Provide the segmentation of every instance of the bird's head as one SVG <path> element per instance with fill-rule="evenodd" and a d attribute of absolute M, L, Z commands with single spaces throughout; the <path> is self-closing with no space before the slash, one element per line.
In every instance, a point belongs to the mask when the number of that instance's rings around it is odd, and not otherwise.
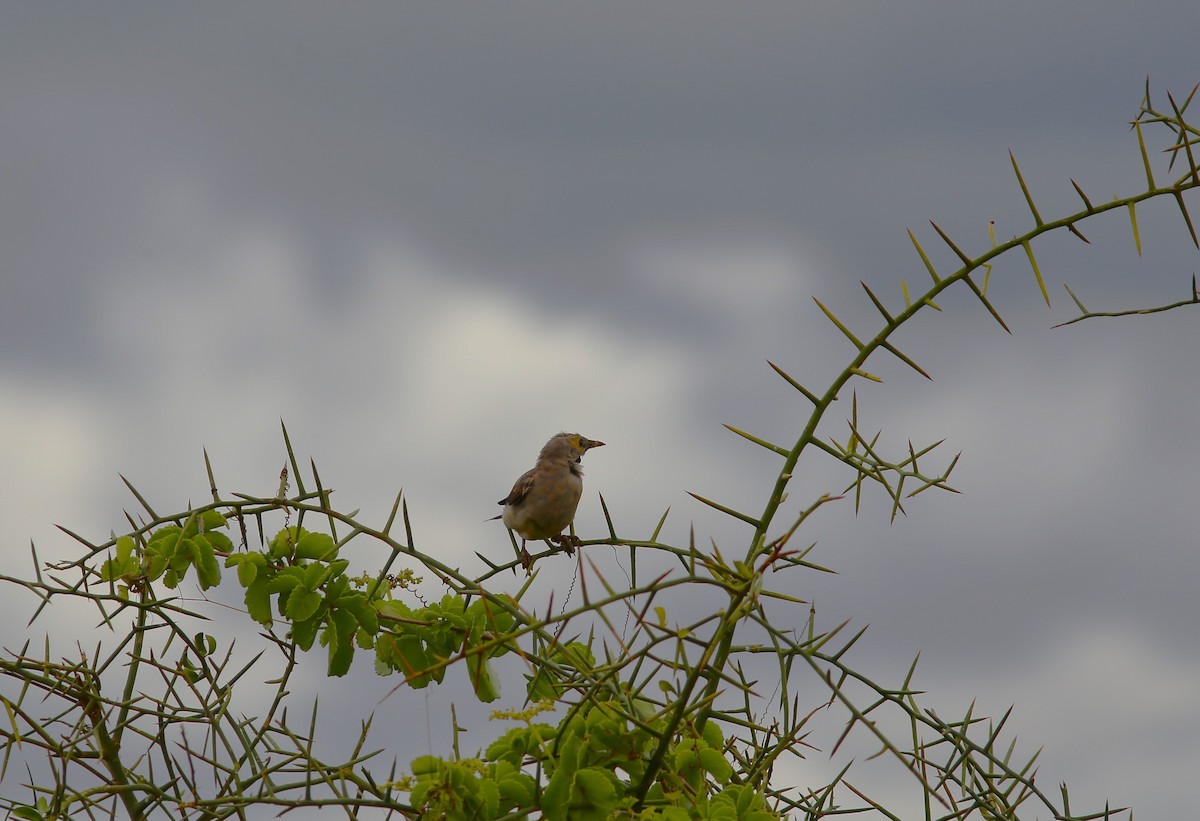
<path fill-rule="evenodd" d="M 593 448 L 604 446 L 604 442 L 589 439 L 577 433 L 564 433 L 552 437 L 546 444 L 542 450 L 539 459 L 545 459 L 560 458 L 565 457 L 574 462 L 578 462 L 583 454 Z"/>

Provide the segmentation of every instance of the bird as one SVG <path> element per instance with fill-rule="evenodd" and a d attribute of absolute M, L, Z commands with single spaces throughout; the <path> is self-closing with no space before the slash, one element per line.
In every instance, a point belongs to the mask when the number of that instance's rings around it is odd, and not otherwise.
<path fill-rule="evenodd" d="M 502 519 L 505 526 L 521 536 L 521 564 L 528 572 L 531 561 L 525 541 L 541 539 L 560 542 L 570 555 L 574 553 L 575 536 L 562 536 L 562 531 L 572 524 L 583 489 L 581 459 L 584 453 L 593 448 L 604 446 L 604 442 L 589 439 L 577 433 L 562 432 L 550 438 L 541 450 L 534 466 L 518 478 L 507 496 L 497 503 L 505 508 L 496 519 Z"/>

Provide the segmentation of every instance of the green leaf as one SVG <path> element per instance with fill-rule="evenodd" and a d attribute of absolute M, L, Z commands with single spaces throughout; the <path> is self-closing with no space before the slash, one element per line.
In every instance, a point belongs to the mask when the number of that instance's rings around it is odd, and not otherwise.
<path fill-rule="evenodd" d="M 343 578 L 346 570 L 349 566 L 349 560 L 337 559 L 329 562 L 321 576 L 321 584 L 328 584 L 339 582 L 348 587 L 350 583 Z M 316 566 L 322 566 L 320 563 Z"/>
<path fill-rule="evenodd" d="M 302 532 L 295 544 L 295 556 L 300 559 L 329 561 L 337 556 L 337 552 L 334 541 L 330 535 L 321 533 Z"/>
<path fill-rule="evenodd" d="M 324 621 L 323 615 L 319 614 L 303 621 L 293 622 L 290 632 L 292 639 L 301 650 L 307 651 L 312 648 L 319 629 Z"/>
<path fill-rule="evenodd" d="M 498 698 L 500 694 L 499 686 L 492 673 L 486 656 L 481 653 L 473 653 L 466 656 L 466 662 L 470 679 L 477 698 L 484 703 L 490 703 Z"/>
<path fill-rule="evenodd" d="M 540 668 L 534 675 L 525 675 L 528 701 L 533 702 L 544 700 L 554 700 L 557 696 L 557 690 L 549 674 L 544 668 Z"/>
<path fill-rule="evenodd" d="M 578 670 L 591 670 L 595 665 L 595 656 L 588 646 L 580 642 L 571 642 L 559 648 L 555 654 L 554 659 L 560 663 L 570 666 Z"/>
<path fill-rule="evenodd" d="M 119 557 L 107 559 L 102 565 L 100 573 L 102 581 L 113 581 L 139 575 L 141 568 L 137 560 L 131 557 Z"/>
<path fill-rule="evenodd" d="M 314 615 L 325 601 L 324 597 L 319 591 L 296 589 L 287 600 L 285 612 L 286 617 L 294 621 L 305 621 Z"/>
<path fill-rule="evenodd" d="M 336 609 L 331 612 L 322 635 L 322 642 L 328 645 L 329 655 L 327 674 L 331 676 L 342 676 L 348 671 L 354 655 L 354 636 L 357 630 L 357 620 L 348 612 Z"/>
<path fill-rule="evenodd" d="M 413 759 L 410 769 L 414 776 L 420 778 L 430 776 L 438 772 L 443 763 L 440 758 L 435 757 L 431 755 L 424 755 Z"/>
<path fill-rule="evenodd" d="M 372 606 L 366 595 L 360 592 L 353 592 L 336 597 L 336 606 L 352 615 L 359 626 L 370 635 L 376 635 L 379 631 L 378 612 Z"/>
<path fill-rule="evenodd" d="M 732 785 L 725 788 L 713 798 L 710 817 L 737 819 L 737 821 L 775 821 L 781 817 L 769 810 L 763 796 L 750 787 L 743 785 Z"/>
<path fill-rule="evenodd" d="M 193 639 L 194 645 L 198 648 L 198 652 L 203 656 L 211 655 L 215 651 L 217 644 L 216 638 L 203 632 L 198 632 Z"/>
<path fill-rule="evenodd" d="M 497 818 L 500 801 L 500 794 L 498 785 L 492 779 L 478 779 L 473 782 L 477 785 L 477 794 L 472 816 L 480 818 Z"/>
<path fill-rule="evenodd" d="M 186 653 L 184 653 L 177 664 L 177 670 L 184 679 L 190 684 L 194 684 L 201 678 L 200 674 Z"/>
<path fill-rule="evenodd" d="M 558 769 L 550 777 L 541 795 L 540 806 L 546 821 L 566 821 L 568 816 L 571 780 L 571 775 L 565 769 Z"/>
<path fill-rule="evenodd" d="M 118 560 L 124 561 L 131 558 L 135 544 L 133 538 L 129 536 L 123 536 L 117 539 L 116 544 L 117 551 L 116 555 Z"/>
<path fill-rule="evenodd" d="M 620 783 L 612 772 L 599 767 L 590 767 L 575 773 L 572 800 L 573 818 L 593 817 L 603 819 L 607 817 L 618 808 L 620 795 Z"/>
<path fill-rule="evenodd" d="M 289 527 L 280 530 L 270 542 L 268 551 L 271 558 L 275 559 L 288 558 L 292 557 L 298 540 L 306 533 L 302 528 Z"/>
<path fill-rule="evenodd" d="M 658 818 L 664 821 L 690 821 L 692 817 L 686 810 L 678 806 L 667 806 L 660 809 Z M 682 801 L 682 798 L 673 798 L 673 800 Z"/>
<path fill-rule="evenodd" d="M 234 548 L 232 541 L 224 534 L 219 532 L 211 531 L 206 533 L 206 537 L 213 546 L 215 550 L 225 554 L 229 554 L 233 552 Z"/>
<path fill-rule="evenodd" d="M 236 566 L 239 583 L 246 588 L 259 577 L 261 571 L 265 582 L 267 564 L 266 557 L 260 553 L 250 553 L 248 554 L 237 554 L 231 555 L 225 560 L 226 567 Z"/>
<path fill-rule="evenodd" d="M 244 599 L 248 613 L 254 621 L 269 628 L 273 623 L 269 586 L 267 579 L 259 579 L 247 585 Z"/>
<path fill-rule="evenodd" d="M 164 575 L 177 551 L 182 538 L 182 530 L 179 526 L 169 525 L 161 528 L 152 534 L 147 543 L 145 550 L 146 562 L 145 572 L 148 578 L 153 582 Z"/>
<path fill-rule="evenodd" d="M 306 564 L 297 566 L 297 569 L 302 571 L 300 575 L 300 586 L 308 590 L 316 590 L 322 585 L 325 580 L 328 568 L 325 564 L 318 562 L 313 562 Z"/>
<path fill-rule="evenodd" d="M 200 513 L 198 517 L 200 532 L 206 532 L 224 528 L 227 524 L 227 518 L 222 514 L 215 510 L 209 509 Z"/>
<path fill-rule="evenodd" d="M 536 794 L 536 783 L 532 777 L 520 771 L 504 771 L 503 776 L 497 778 L 497 786 L 501 799 L 508 805 L 501 808 L 505 811 L 510 811 L 517 808 L 533 808 Z M 508 762 L 500 762 L 498 767 L 508 767 Z"/>
<path fill-rule="evenodd" d="M 431 676 L 423 673 L 431 666 L 431 660 L 423 643 L 414 636 L 406 635 L 389 635 L 385 634 L 376 641 L 377 658 L 381 659 L 386 665 L 385 673 L 393 670 L 402 674 L 409 680 L 409 684 L 417 690 L 426 686 L 433 680 Z"/>
<path fill-rule="evenodd" d="M 151 535 L 147 544 L 148 548 L 152 546 L 160 548 L 164 545 L 173 544 L 181 538 L 183 530 L 179 526 L 173 525 L 168 525 L 160 528 Z"/>
<path fill-rule="evenodd" d="M 383 601 L 377 600 L 374 604 L 379 613 L 398 619 L 410 619 L 414 617 L 413 610 L 401 601 L 395 600 L 389 600 Z"/>
<path fill-rule="evenodd" d="M 195 546 L 195 565 L 198 579 L 201 589 L 207 589 L 219 585 L 221 576 L 220 569 L 213 546 L 209 538 L 203 534 L 199 534 L 192 539 Z"/>
<path fill-rule="evenodd" d="M 290 592 L 303 582 L 304 568 L 292 566 L 279 568 L 276 574 L 269 580 L 268 586 L 271 593 L 281 593 Z"/>
<path fill-rule="evenodd" d="M 350 592 L 350 583 L 344 575 L 339 574 L 327 579 L 323 583 L 326 597 L 332 602 L 336 602 Z"/>
<path fill-rule="evenodd" d="M 733 773 L 732 766 L 720 751 L 712 748 L 700 748 L 699 753 L 700 765 L 720 784 L 727 784 Z"/>

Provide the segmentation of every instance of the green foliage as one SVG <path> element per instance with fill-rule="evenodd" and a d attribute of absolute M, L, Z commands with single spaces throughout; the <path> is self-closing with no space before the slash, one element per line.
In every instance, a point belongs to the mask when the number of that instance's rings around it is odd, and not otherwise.
<path fill-rule="evenodd" d="M 749 819 L 763 821 L 779 817 L 768 808 L 765 797 L 751 788 L 728 784 L 734 772 L 723 751 L 724 741 L 718 728 L 711 724 L 702 736 L 690 731 L 672 750 L 668 766 L 658 773 L 643 809 L 635 809 L 634 786 L 645 776 L 648 759 L 663 727 L 661 722 L 644 726 L 635 726 L 614 702 L 602 702 L 566 718 L 558 725 L 532 723 L 509 730 L 489 746 L 482 758 L 449 760 L 427 755 L 413 760 L 411 799 L 423 818 L 493 818 L 511 814 L 522 817 L 539 814 L 548 820 L 584 818 L 711 819 Z M 543 787 L 529 773 L 531 766 L 548 774 Z"/>
<path fill-rule="evenodd" d="M 139 588 L 143 583 L 157 581 L 161 578 L 166 589 L 176 589 L 186 576 L 188 569 L 195 568 L 199 585 L 203 590 L 215 587 L 221 579 L 217 553 L 228 553 L 233 546 L 228 537 L 217 531 L 228 523 L 219 511 L 209 509 L 189 517 L 183 526 L 170 525 L 159 528 L 149 538 L 142 549 L 138 549 L 132 536 L 121 537 L 115 541 L 116 554 L 101 565 L 100 578 L 104 581 L 120 581 L 123 592 Z"/>
<path fill-rule="evenodd" d="M 459 657 L 464 658 L 476 697 L 487 704 L 499 697 L 498 687 L 488 663 L 491 658 L 504 655 L 512 649 L 510 633 L 514 627 L 515 602 L 509 597 L 499 596 L 493 600 L 477 599 L 468 606 L 463 597 L 447 595 L 440 602 L 418 609 L 413 609 L 396 600 L 384 602 L 379 605 L 380 614 L 390 628 L 376 641 L 376 671 L 383 676 L 394 671 L 404 675 L 406 683 L 418 690 L 432 683 L 440 683 L 450 662 Z M 507 604 L 513 609 L 502 609 L 496 606 Z"/>
<path fill-rule="evenodd" d="M 350 561 L 337 558 L 338 549 L 330 535 L 311 533 L 299 527 L 285 527 L 273 538 L 265 550 L 229 554 L 224 566 L 236 568 L 238 581 L 245 589 L 244 600 L 249 617 L 265 627 L 273 627 L 275 614 L 290 621 L 292 638 L 300 650 L 309 651 L 319 636 L 321 645 L 328 649 L 328 675 L 344 676 L 352 662 L 356 640 L 364 646 L 370 646 L 379 629 L 378 615 L 367 595 L 353 588 L 346 574 Z"/>
<path fill-rule="evenodd" d="M 34 578 L 0 577 L 40 598 L 34 618 L 62 598 L 90 603 L 114 638 L 58 657 L 47 640 L 40 655 L 26 646 L 1 658 L 0 809 L 21 820 L 94 817 L 212 819 L 249 816 L 251 808 L 383 811 L 407 818 L 731 819 L 897 817 L 844 769 L 826 783 L 796 784 L 780 764 L 801 761 L 812 748 L 835 756 L 850 736 L 919 787 L 928 819 L 1100 818 L 1111 813 L 1073 814 L 1066 799 L 1045 794 L 1032 775 L 1036 755 L 1021 761 L 1002 733 L 1006 717 L 941 719 L 912 685 L 913 668 L 898 682 L 878 684 L 849 663 L 856 636 L 821 625 L 812 606 L 793 595 L 804 575 L 825 571 L 791 544 L 808 517 L 836 497 L 824 494 L 788 520 L 780 511 L 801 460 L 834 458 L 848 469 L 856 507 L 871 484 L 883 489 L 894 517 L 912 497 L 931 489 L 948 490 L 956 456 L 931 469 L 937 445 L 895 447 L 859 426 L 857 397 L 842 388 L 858 379 L 877 381 L 867 362 L 881 350 L 928 375 L 891 341 L 895 332 L 960 283 L 1007 329 L 987 290 L 994 259 L 1011 251 L 1027 260 L 1040 293 L 1049 300 L 1033 242 L 1060 228 L 1082 237 L 1081 224 L 1112 209 L 1127 212 L 1140 249 L 1136 205 L 1150 199 L 1172 197 L 1195 241 L 1183 194 L 1200 185 L 1191 147 L 1197 130 L 1182 119 L 1192 97 L 1159 113 L 1146 96 L 1136 129 L 1148 190 L 1096 207 L 1076 184 L 1085 209 L 1052 222 L 1042 219 L 1014 157 L 1014 171 L 1035 227 L 972 258 L 934 225 L 962 267 L 939 273 L 914 234 L 913 247 L 933 284 L 913 297 L 903 280 L 904 305 L 889 307 L 863 284 L 884 325 L 878 331 L 856 332 L 820 301 L 819 309 L 853 348 L 848 365 L 819 393 L 772 365 L 814 408 L 792 442 L 776 443 L 730 426 L 732 432 L 776 456 L 778 472 L 760 513 L 749 513 L 698 495 L 694 498 L 753 529 L 739 555 L 703 538 L 678 546 L 659 539 L 666 515 L 645 538 L 619 533 L 606 509 L 608 536 L 581 542 L 627 547 L 629 575 L 616 584 L 582 560 L 582 605 L 554 613 L 535 598 L 536 564 L 557 551 L 534 555 L 535 574 L 514 594 L 494 592 L 498 577 L 525 570 L 517 555 L 474 577 L 415 546 L 402 496 L 381 528 L 333 508 L 314 466 L 309 490 L 284 430 L 288 461 L 277 496 L 221 493 L 206 457 L 211 504 L 160 517 L 135 489 L 145 523 L 100 545 L 85 540 L 80 558 L 43 567 L 35 556 Z M 357 650 L 374 651 L 374 672 L 395 681 L 395 699 L 464 674 L 477 700 L 488 704 L 501 698 L 498 658 L 522 665 L 526 692 L 508 697 L 526 708 L 495 714 L 519 723 L 473 754 L 428 755 L 382 768 L 367 744 L 373 719 L 365 717 L 354 751 L 334 760 L 316 731 L 316 706 L 307 729 L 296 722 L 289 685 L 298 666 L 320 644 L 329 676 L 348 675 Z M 262 645 L 246 658 L 209 618 L 217 596 L 230 590 Z M 1163 124 L 1172 136 L 1167 152 L 1187 169 L 1167 185 L 1157 185 L 1141 127 Z M 842 440 L 824 431 L 825 415 L 844 392 L 850 394 L 849 435 Z M 692 623 L 673 624 L 673 594 L 712 605 Z M 1200 302 L 1193 281 L 1190 299 L 1157 308 L 1093 314 L 1071 293 L 1082 319 L 1124 313 L 1150 313 Z M 419 571 L 447 591 L 432 604 L 418 594 Z M 671 570 L 639 577 L 638 556 L 666 559 Z M 843 727 L 834 737 L 809 722 L 817 714 L 837 715 Z M 236 696 L 258 684 L 260 709 L 249 715 Z M 193 583 L 206 594 L 197 601 L 178 591 Z M 222 579 L 223 562 L 239 588 Z"/>

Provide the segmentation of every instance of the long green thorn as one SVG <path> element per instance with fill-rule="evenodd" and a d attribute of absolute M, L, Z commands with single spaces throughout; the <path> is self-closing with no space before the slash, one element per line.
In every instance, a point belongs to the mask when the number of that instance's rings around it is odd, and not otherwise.
<path fill-rule="evenodd" d="M 698 501 L 732 517 L 736 518 L 756 528 L 760 526 L 761 522 L 755 518 L 713 501 L 687 490 L 687 493 Z"/>
<path fill-rule="evenodd" d="M 1197 235 L 1185 204 L 1184 200 L 1180 191 L 1176 190 L 1174 195 L 1190 234 L 1192 240 L 1195 247 L 1200 248 L 1200 243 L 1197 239 Z"/>
<path fill-rule="evenodd" d="M 939 226 L 931 220 L 930 224 L 944 241 L 956 254 L 965 265 L 972 266 L 976 263 L 966 256 Z"/>
<path fill-rule="evenodd" d="M 44 584 L 43 580 L 41 564 L 39 560 L 34 541 L 30 540 L 31 553 L 35 572 L 36 580 L 39 585 Z"/>
<path fill-rule="evenodd" d="M 1045 302 L 1048 307 L 1050 306 L 1050 301 L 1045 283 L 1030 244 L 1027 240 L 1022 240 L 1022 245 L 1026 253 L 1029 260 Z"/>
<path fill-rule="evenodd" d="M 211 492 L 214 503 L 220 502 L 219 493 L 216 484 L 210 459 L 208 454 L 206 448 L 202 448 L 203 455 Z"/>
<path fill-rule="evenodd" d="M 941 281 L 934 267 L 915 236 L 912 230 L 908 230 L 909 237 L 923 262 L 935 284 L 940 284 Z M 907 300 L 907 289 L 905 289 L 906 293 L 906 302 Z"/>
<path fill-rule="evenodd" d="M 93 552 L 100 550 L 100 546 L 91 543 L 83 537 L 64 526 L 59 524 L 54 524 L 55 527 L 82 544 L 87 547 Z M 157 515 L 153 517 L 157 520 Z"/>
<path fill-rule="evenodd" d="M 1194 183 L 1200 184 L 1200 175 L 1197 170 L 1196 163 L 1191 148 L 1191 142 L 1188 138 L 1188 133 L 1186 129 L 1180 128 L 1180 141 L 1188 158 L 1191 175 Z M 1176 104 L 1172 95 L 1168 91 L 1168 99 L 1181 126 L 1183 121 L 1183 111 L 1187 106 L 1196 90 L 1195 86 L 1182 108 Z M 1172 167 L 1178 154 L 1177 147 L 1172 152 L 1171 163 Z"/>
<path fill-rule="evenodd" d="M 800 392 L 815 405 L 819 404 L 819 398 L 784 371 L 774 363 L 767 359 L 769 366 L 795 389 Z"/>
<path fill-rule="evenodd" d="M 402 487 L 396 496 L 388 518 L 381 532 L 385 536 L 390 535 L 390 531 L 400 507 L 403 494 Z"/>
<path fill-rule="evenodd" d="M 1089 199 L 1075 180 L 1072 177 L 1071 182 L 1074 188 L 1083 201 L 1087 210 L 1090 212 L 1094 211 L 1094 207 Z"/>
<path fill-rule="evenodd" d="M 1128 208 L 1131 221 L 1131 225 L 1137 251 L 1139 258 L 1142 254 L 1141 242 L 1137 222 L 1135 205 L 1132 201 L 1128 203 Z"/>
<path fill-rule="evenodd" d="M 724 427 L 734 433 L 766 449 L 786 457 L 791 452 L 780 446 L 771 443 L 759 438 L 728 424 L 723 424 Z"/>
<path fill-rule="evenodd" d="M 664 512 L 657 524 L 650 538 L 650 541 L 657 541 L 662 528 L 664 525 L 670 511 L 670 506 Z"/>
<path fill-rule="evenodd" d="M 907 517 L 907 513 L 904 508 L 901 501 L 905 476 L 901 475 L 897 484 L 893 497 L 893 505 L 889 521 L 894 522 L 897 514 L 900 513 Z"/>
<path fill-rule="evenodd" d="M 969 275 L 965 275 L 964 280 L 1004 330 L 1010 334 L 1012 333 L 1007 325 L 990 302 L 970 277 Z"/>
<path fill-rule="evenodd" d="M 307 493 L 299 467 L 288 432 L 282 418 L 281 419 L 281 428 L 293 476 L 297 485 L 298 494 L 302 496 Z"/>
<path fill-rule="evenodd" d="M 889 351 L 903 362 L 918 372 L 919 374 L 932 381 L 932 376 L 919 366 L 911 359 L 896 348 L 888 341 L 881 342 L 882 347 Z"/>
<path fill-rule="evenodd" d="M 1138 140 L 1148 185 L 1148 190 L 1152 191 L 1157 188 L 1153 175 L 1141 128 L 1141 122 L 1135 120 L 1134 125 Z"/>
<path fill-rule="evenodd" d="M 481 553 L 477 551 L 475 553 L 479 559 L 481 559 L 484 563 L 488 565 L 490 569 L 494 571 L 500 569 L 502 565 L 499 565 L 493 562 Z"/>
<path fill-rule="evenodd" d="M 812 297 L 814 301 L 832 323 L 861 351 L 864 346 L 834 314 L 815 297 Z"/>
<path fill-rule="evenodd" d="M 1186 111 L 1197 91 L 1200 90 L 1200 81 L 1193 88 L 1185 100 L 1183 104 L 1179 109 L 1180 117 Z"/>
<path fill-rule="evenodd" d="M 324 488 L 320 479 L 318 470 L 314 459 L 310 457 L 310 468 L 317 491 L 319 503 L 322 509 L 326 511 L 331 535 L 337 541 L 336 522 L 332 509 L 329 504 L 329 492 Z"/>
<path fill-rule="evenodd" d="M 995 220 L 988 220 L 988 234 L 992 250 L 995 250 L 998 246 L 995 233 Z M 991 263 L 983 263 L 983 267 L 985 272 L 982 290 L 986 294 L 988 290 L 990 279 L 990 275 L 993 267 Z"/>
<path fill-rule="evenodd" d="M 853 485 L 855 492 L 854 510 L 856 518 L 860 512 L 862 493 L 862 484 L 864 476 L 863 472 L 857 471 L 855 474 L 855 479 Z"/>
<path fill-rule="evenodd" d="M 1080 311 L 1084 314 L 1089 313 L 1087 309 L 1068 286 L 1064 284 L 1064 287 Z"/>
<path fill-rule="evenodd" d="M 124 475 L 119 473 L 118 476 L 142 506 L 152 519 L 159 519 L 158 515 L 141 494 Z M 84 544 L 88 544 L 86 541 Z"/>
<path fill-rule="evenodd" d="M 1033 201 L 1028 188 L 1024 180 L 1013 152 L 1010 149 L 1009 153 L 1011 162 L 1018 181 L 1028 205 L 1033 215 L 1037 226 L 1040 227 L 1044 224 Z"/>
<path fill-rule="evenodd" d="M 413 533 L 410 519 L 407 507 L 407 500 L 403 499 L 401 505 L 401 515 L 407 541 L 406 546 L 408 552 L 415 552 Z"/>
<path fill-rule="evenodd" d="M 891 314 L 887 311 L 880 301 L 866 284 L 866 283 L 860 280 L 860 284 L 864 289 L 875 306 L 883 316 L 888 324 L 891 325 L 895 323 L 895 321 Z"/>
<path fill-rule="evenodd" d="M 610 514 L 605 500 L 602 494 L 598 494 L 602 508 L 602 510 L 609 532 L 610 539 L 614 542 L 618 540 Z"/>

